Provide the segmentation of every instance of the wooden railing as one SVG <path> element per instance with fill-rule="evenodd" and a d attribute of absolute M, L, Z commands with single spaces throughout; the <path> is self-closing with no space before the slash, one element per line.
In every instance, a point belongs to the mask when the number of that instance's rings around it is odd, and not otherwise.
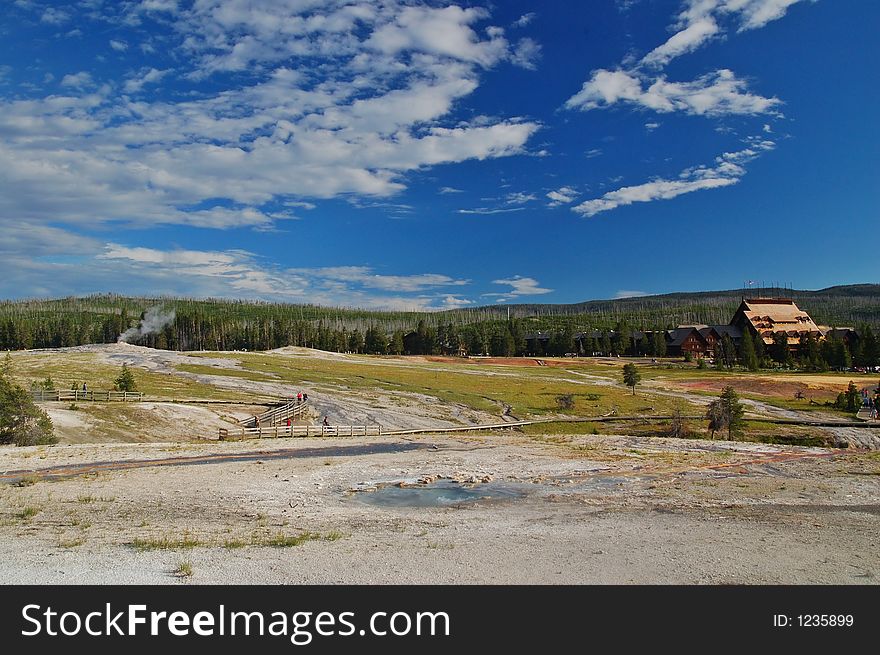
<path fill-rule="evenodd" d="M 219 437 L 220 441 L 233 440 L 268 438 L 303 437 L 317 436 L 332 437 L 381 436 L 382 432 L 380 425 L 344 426 L 302 425 L 276 425 L 265 427 L 219 428 Z"/>
<path fill-rule="evenodd" d="M 308 402 L 294 400 L 274 408 L 254 417 L 250 417 L 240 420 L 239 424 L 243 427 L 247 428 L 266 427 L 274 426 L 289 419 L 294 420 L 300 418 L 305 414 Z"/>
<path fill-rule="evenodd" d="M 117 391 L 86 391 L 69 389 L 71 390 L 31 390 L 31 395 L 34 401 L 38 402 L 57 401 L 93 401 L 116 402 L 131 402 L 142 401 L 144 396 L 143 392 Z"/>

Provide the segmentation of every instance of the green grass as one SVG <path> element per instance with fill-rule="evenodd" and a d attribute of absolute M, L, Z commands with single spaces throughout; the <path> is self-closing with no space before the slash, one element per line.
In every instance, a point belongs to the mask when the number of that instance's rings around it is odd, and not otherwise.
<path fill-rule="evenodd" d="M 59 541 L 58 546 L 62 548 L 68 549 L 78 547 L 85 543 L 85 538 L 81 537 L 77 537 L 72 539 L 66 540 L 63 539 Z"/>
<path fill-rule="evenodd" d="M 165 537 L 151 538 L 135 538 L 130 545 L 135 549 L 139 551 L 166 550 L 187 550 L 208 544 L 185 533 L 182 537 L 178 538 Z"/>
<path fill-rule="evenodd" d="M 407 392 L 430 395 L 449 403 L 455 403 L 494 414 L 500 413 L 503 403 L 510 404 L 514 416 L 525 417 L 560 413 L 557 396 L 571 394 L 574 400 L 574 407 L 564 413 L 576 416 L 598 416 L 616 408 L 619 413 L 639 412 L 652 407 L 654 412 L 669 411 L 673 401 L 664 397 L 646 397 L 639 392 L 635 397 L 626 388 L 594 385 L 586 377 L 582 382 L 573 374 L 561 368 L 450 363 L 365 356 L 351 356 L 345 359 L 329 359 L 258 353 L 236 353 L 234 359 L 257 381 L 268 373 L 280 381 L 295 385 L 320 387 L 330 393 L 341 388 L 368 394 L 372 392 Z M 223 370 L 208 366 L 186 364 L 178 366 L 179 370 L 201 374 L 224 374 Z M 222 357 L 224 353 L 207 353 L 203 356 Z M 605 376 L 609 375 L 608 366 L 600 370 Z M 586 367 L 572 364 L 572 368 L 581 370 Z"/>
<path fill-rule="evenodd" d="M 185 561 L 181 561 L 178 565 L 173 574 L 179 577 L 191 577 L 193 574 L 193 567 L 191 562 Z"/>
<path fill-rule="evenodd" d="M 122 367 L 102 363 L 95 353 L 65 353 L 62 357 L 55 353 L 30 352 L 16 357 L 12 377 L 15 382 L 29 388 L 31 380 L 42 380 L 51 376 L 57 389 L 69 389 L 74 382 L 79 388 L 85 381 L 91 390 L 105 390 L 112 389 Z M 137 390 L 152 398 L 165 399 L 185 399 L 189 398 L 247 400 L 248 394 L 222 389 L 184 377 L 149 371 L 133 366 L 132 370 L 137 384 Z M 235 371 L 223 371 L 210 367 L 205 367 L 215 374 L 231 374 Z M 81 410 L 93 404 L 88 401 L 82 401 L 76 406 Z"/>
<path fill-rule="evenodd" d="M 296 535 L 287 535 L 279 533 L 264 539 L 258 545 L 277 547 L 294 547 L 299 546 L 309 541 L 322 540 L 324 537 L 320 533 L 307 531 Z"/>

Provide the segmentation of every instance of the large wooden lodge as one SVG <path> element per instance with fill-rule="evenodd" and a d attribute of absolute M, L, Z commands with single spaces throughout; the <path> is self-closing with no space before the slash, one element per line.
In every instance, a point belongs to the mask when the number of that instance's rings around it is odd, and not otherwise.
<path fill-rule="evenodd" d="M 744 298 L 728 325 L 682 325 L 663 332 L 667 356 L 673 357 L 690 355 L 694 359 L 712 357 L 716 344 L 727 336 L 738 346 L 746 329 L 754 339 L 760 338 L 766 347 L 772 345 L 777 334 L 784 331 L 790 348 L 794 350 L 799 346 L 802 336 L 811 335 L 820 341 L 833 332 L 848 342 L 856 337 L 853 328 L 833 328 L 817 325 L 807 313 L 799 308 L 791 298 Z M 606 336 L 614 338 L 614 332 L 591 331 L 575 334 L 575 340 L 580 354 L 594 354 L 591 344 Z M 551 337 L 550 333 L 535 332 L 526 336 L 528 350 L 533 353 L 545 351 Z M 654 332 L 635 331 L 631 336 L 635 342 L 653 339 Z"/>

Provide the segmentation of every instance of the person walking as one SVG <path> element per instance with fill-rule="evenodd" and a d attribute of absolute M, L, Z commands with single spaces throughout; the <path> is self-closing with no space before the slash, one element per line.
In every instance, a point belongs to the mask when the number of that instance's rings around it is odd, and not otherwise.
<path fill-rule="evenodd" d="M 323 419 L 323 421 L 322 425 L 325 426 L 329 426 L 329 423 L 328 416 L 325 415 Z"/>

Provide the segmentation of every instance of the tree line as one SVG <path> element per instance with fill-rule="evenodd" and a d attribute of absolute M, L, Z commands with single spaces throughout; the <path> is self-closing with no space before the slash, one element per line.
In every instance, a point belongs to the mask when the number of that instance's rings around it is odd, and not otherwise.
<path fill-rule="evenodd" d="M 634 304 L 631 315 L 617 313 L 616 320 L 603 309 L 580 314 L 548 313 L 507 318 L 495 308 L 441 312 L 385 312 L 312 306 L 238 301 L 159 298 L 134 298 L 110 295 L 55 300 L 0 302 L 0 350 L 65 347 L 94 343 L 114 343 L 126 331 L 139 326 L 148 310 L 159 308 L 173 314 L 173 319 L 156 330 L 131 338 L 130 343 L 169 350 L 265 350 L 292 345 L 332 351 L 385 354 L 447 354 L 461 352 L 499 356 L 561 356 L 567 353 L 664 357 L 667 353 L 664 331 L 675 326 L 674 302 Z M 756 340 L 752 345 L 755 355 L 724 342 L 714 361 L 747 366 L 805 361 L 813 368 L 841 368 L 850 365 L 876 365 L 876 347 L 865 346 L 863 352 L 851 352 L 837 344 L 804 342 L 793 356 L 773 347 L 766 348 Z M 709 316 L 700 313 L 687 316 L 695 322 L 706 322 Z M 877 324 L 880 308 L 860 330 Z M 540 331 L 544 339 L 526 339 Z"/>

